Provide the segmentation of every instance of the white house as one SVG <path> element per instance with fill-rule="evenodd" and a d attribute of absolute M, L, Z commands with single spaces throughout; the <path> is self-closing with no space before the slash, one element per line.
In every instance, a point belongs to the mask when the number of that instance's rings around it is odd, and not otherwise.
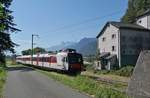
<path fill-rule="evenodd" d="M 150 10 L 145 11 L 142 15 L 141 15 L 136 18 L 136 24 L 140 25 L 148 29 L 150 29 Z"/>
<path fill-rule="evenodd" d="M 99 69 L 108 69 L 108 70 L 112 69 L 126 65 L 135 65 L 139 54 L 141 50 L 150 49 L 150 30 L 145 27 L 144 27 L 143 23 L 144 21 L 142 19 L 141 22 L 142 26 L 135 24 L 129 24 L 118 22 L 107 22 L 103 29 L 101 31 L 97 36 L 98 42 L 99 60 L 97 67 Z M 138 21 L 141 19 L 139 17 L 137 21 Z"/>

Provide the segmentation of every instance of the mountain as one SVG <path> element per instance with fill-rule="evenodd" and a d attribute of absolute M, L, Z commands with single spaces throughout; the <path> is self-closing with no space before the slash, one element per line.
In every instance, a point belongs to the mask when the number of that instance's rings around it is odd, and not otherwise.
<path fill-rule="evenodd" d="M 45 50 L 52 51 L 57 51 L 63 49 L 68 46 L 76 44 L 75 42 L 63 42 L 59 44 L 48 48 Z"/>
<path fill-rule="evenodd" d="M 82 39 L 77 43 L 73 45 L 65 47 L 68 48 L 73 48 L 77 50 L 77 52 L 82 53 L 84 55 L 95 55 L 96 53 L 96 49 L 97 43 L 96 38 L 84 38 Z"/>
<path fill-rule="evenodd" d="M 62 43 L 59 45 L 53 46 L 47 49 L 50 50 L 51 50 L 51 51 L 63 49 L 70 48 L 76 49 L 77 51 L 78 52 L 84 55 L 84 56 L 89 55 L 95 55 L 96 53 L 97 43 L 96 38 L 84 38 L 82 39 L 78 42 L 77 43 L 73 42 L 66 43 Z"/>

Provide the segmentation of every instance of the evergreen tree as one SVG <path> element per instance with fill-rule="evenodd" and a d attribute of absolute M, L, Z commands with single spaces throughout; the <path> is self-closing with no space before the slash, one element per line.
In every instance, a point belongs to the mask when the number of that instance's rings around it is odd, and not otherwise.
<path fill-rule="evenodd" d="M 133 23 L 137 13 L 136 12 L 134 5 L 134 0 L 129 0 L 128 4 L 128 8 L 125 15 L 123 16 L 122 21 L 122 22 L 127 23 Z"/>
<path fill-rule="evenodd" d="M 14 49 L 13 49 L 16 44 L 13 42 L 12 41 L 10 37 L 10 34 L 14 32 L 20 31 L 21 30 L 17 29 L 13 26 L 17 25 L 13 23 L 13 18 L 15 18 L 11 15 L 12 11 L 8 9 L 10 8 L 9 7 L 11 4 L 12 0 L 0 0 L 0 63 L 5 63 L 4 57 L 5 57 L 4 53 L 5 51 L 9 51 L 14 52 Z"/>
<path fill-rule="evenodd" d="M 128 3 L 128 7 L 125 14 L 121 19 L 122 22 L 129 23 L 134 23 L 136 17 L 142 14 L 146 11 L 150 9 L 150 0 L 129 0 Z"/>
<path fill-rule="evenodd" d="M 33 49 L 33 54 L 41 53 L 45 53 L 47 51 L 45 49 L 40 47 L 37 47 Z M 32 50 L 30 49 L 26 49 L 28 50 L 23 50 L 22 53 L 22 55 L 31 55 Z"/>

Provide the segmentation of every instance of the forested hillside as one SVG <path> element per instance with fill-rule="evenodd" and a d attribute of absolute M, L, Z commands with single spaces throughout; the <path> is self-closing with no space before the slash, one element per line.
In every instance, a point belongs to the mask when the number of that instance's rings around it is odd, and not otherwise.
<path fill-rule="evenodd" d="M 150 0 L 129 0 L 128 3 L 128 7 L 125 13 L 125 14 L 121 19 L 122 22 L 129 23 L 133 23 L 136 17 L 142 14 L 150 8 Z"/>

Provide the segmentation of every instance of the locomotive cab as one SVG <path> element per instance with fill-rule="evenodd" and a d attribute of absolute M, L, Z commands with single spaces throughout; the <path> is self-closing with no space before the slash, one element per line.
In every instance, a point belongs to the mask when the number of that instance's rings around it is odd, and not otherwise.
<path fill-rule="evenodd" d="M 83 59 L 81 54 L 75 53 L 68 53 L 68 60 L 69 70 L 72 71 L 82 71 L 83 63 Z"/>
<path fill-rule="evenodd" d="M 62 66 L 65 71 L 74 72 L 79 72 L 83 70 L 83 59 L 81 54 L 75 52 L 77 51 L 73 49 L 65 49 L 67 50 L 62 50 L 61 52 L 57 54 L 57 60 L 58 60 L 57 64 L 61 66 Z"/>

